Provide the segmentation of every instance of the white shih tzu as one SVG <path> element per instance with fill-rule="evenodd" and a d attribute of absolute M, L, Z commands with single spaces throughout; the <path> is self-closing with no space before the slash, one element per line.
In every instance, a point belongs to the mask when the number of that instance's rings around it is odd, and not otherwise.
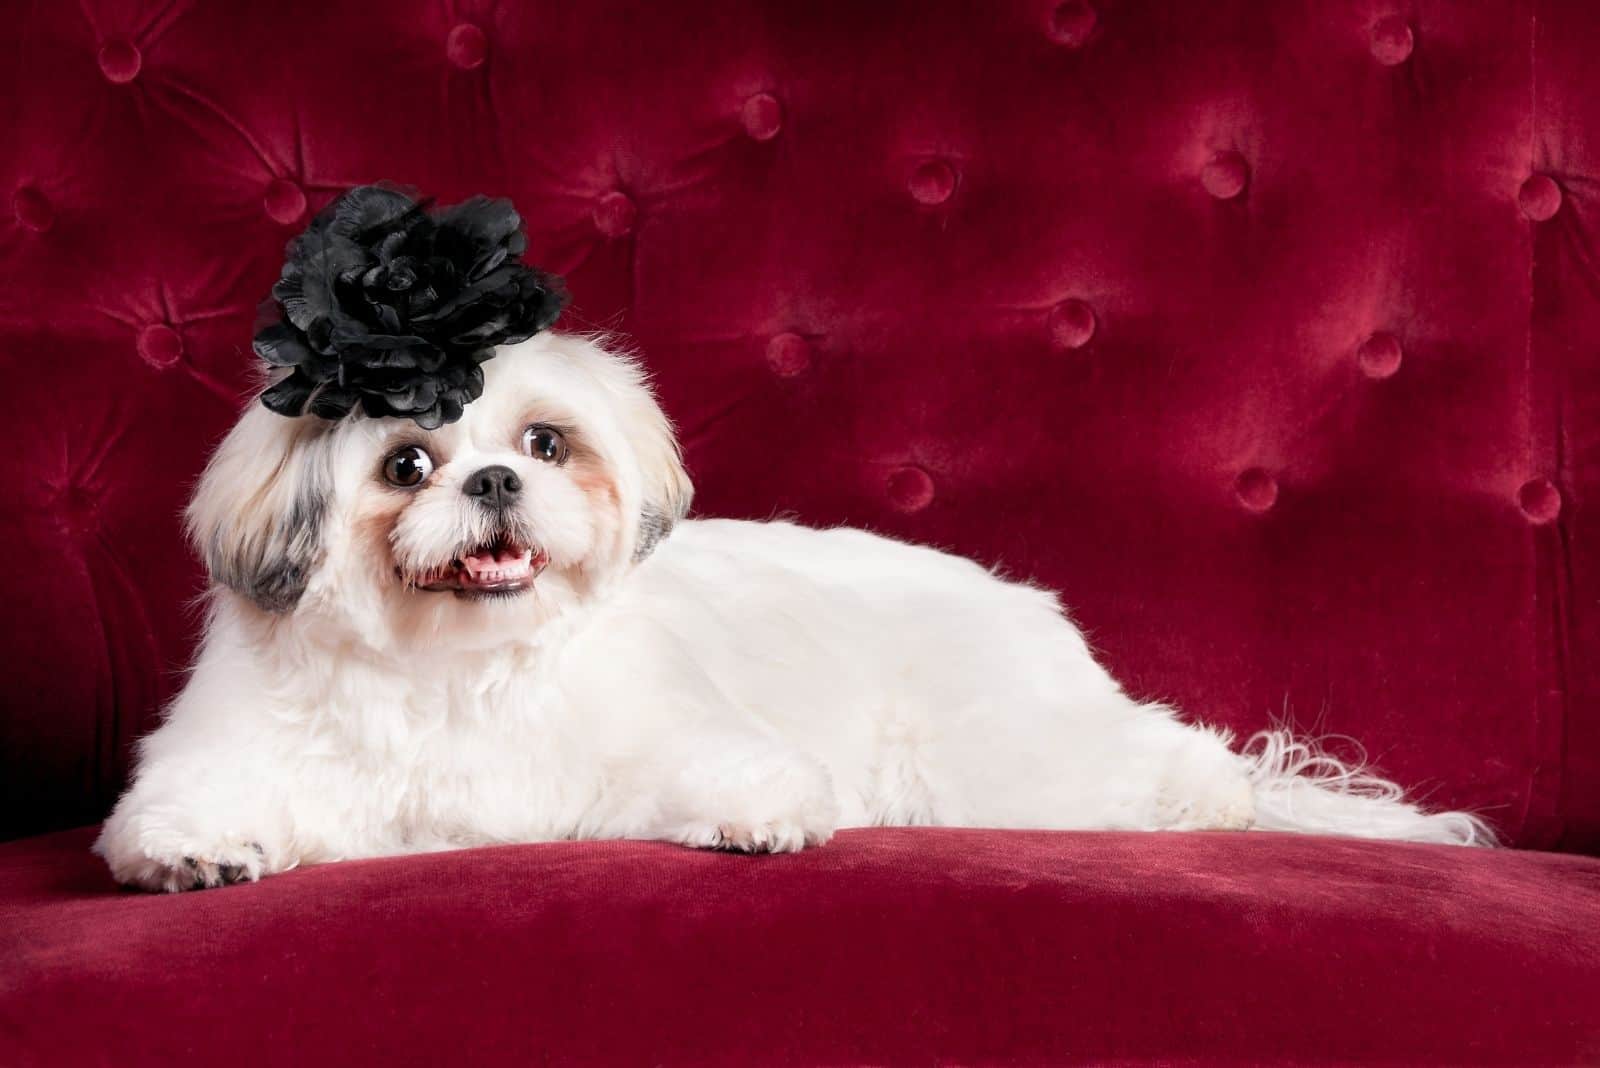
<path fill-rule="evenodd" d="M 1136 829 L 1279 829 L 1446 843 L 1487 842 L 1487 828 L 1467 813 L 1424 813 L 1389 783 L 1336 763 L 1278 732 L 1236 752 L 1225 735 L 1124 695 L 1047 591 L 1000 580 L 974 562 L 859 531 L 685 517 L 692 491 L 671 429 L 636 363 L 585 337 L 545 333 L 506 348 L 485 367 L 487 388 L 457 421 L 430 431 L 392 418 L 287 418 L 257 405 L 244 414 L 207 467 L 189 511 L 190 531 L 215 583 L 207 629 L 194 671 L 163 724 L 142 742 L 136 775 L 96 843 L 118 881 L 154 889 L 207 887 L 328 861 L 495 843 L 632 837 L 751 852 L 788 851 L 826 842 L 837 827 L 897 825 Z"/>

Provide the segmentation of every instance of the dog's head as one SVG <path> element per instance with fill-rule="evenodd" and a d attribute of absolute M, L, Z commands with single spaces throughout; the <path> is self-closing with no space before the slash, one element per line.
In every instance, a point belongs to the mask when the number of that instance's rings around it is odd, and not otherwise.
<path fill-rule="evenodd" d="M 426 432 L 407 420 L 353 415 L 332 423 L 314 416 L 285 417 L 253 404 L 212 457 L 189 509 L 190 531 L 216 585 L 233 591 L 264 612 L 282 615 L 312 614 L 353 624 L 374 642 L 419 635 L 435 641 L 492 637 L 498 626 L 534 626 L 605 587 L 646 555 L 686 512 L 692 490 L 669 423 L 635 362 L 576 335 L 543 334 L 502 351 L 485 365 L 486 389 L 457 422 Z"/>

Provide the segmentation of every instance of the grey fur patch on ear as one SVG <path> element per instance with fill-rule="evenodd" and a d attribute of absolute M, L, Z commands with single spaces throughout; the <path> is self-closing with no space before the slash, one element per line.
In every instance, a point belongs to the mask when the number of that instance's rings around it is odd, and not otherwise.
<path fill-rule="evenodd" d="M 307 486 L 303 487 L 281 528 L 259 546 L 226 546 L 221 531 L 214 534 L 206 555 L 208 568 L 214 580 L 247 597 L 264 610 L 275 613 L 287 613 L 294 609 L 307 587 L 320 545 L 325 503 Z"/>
<path fill-rule="evenodd" d="M 293 419 L 275 414 L 258 404 L 249 407 L 210 459 L 188 508 L 188 530 L 215 584 L 229 588 L 268 612 L 287 613 L 297 606 L 320 559 L 331 484 L 327 428 L 313 416 Z"/>
<path fill-rule="evenodd" d="M 661 540 L 669 533 L 675 524 L 675 518 L 653 509 L 646 509 L 641 516 L 636 547 L 632 561 L 636 563 L 647 557 Z"/>

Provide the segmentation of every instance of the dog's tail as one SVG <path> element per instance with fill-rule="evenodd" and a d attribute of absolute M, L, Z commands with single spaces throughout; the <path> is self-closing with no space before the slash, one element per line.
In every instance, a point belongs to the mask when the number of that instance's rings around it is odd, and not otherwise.
<path fill-rule="evenodd" d="M 1460 811 L 1428 812 L 1406 798 L 1401 786 L 1371 773 L 1364 765 L 1348 763 L 1327 754 L 1317 743 L 1295 738 L 1289 730 L 1276 729 L 1254 734 L 1240 750 L 1254 791 L 1256 829 L 1458 845 L 1495 845 L 1494 832 L 1477 816 Z"/>

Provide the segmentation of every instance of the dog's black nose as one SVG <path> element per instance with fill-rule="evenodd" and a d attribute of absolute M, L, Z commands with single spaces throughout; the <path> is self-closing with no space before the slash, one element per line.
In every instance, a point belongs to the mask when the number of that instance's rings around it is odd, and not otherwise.
<path fill-rule="evenodd" d="M 480 469 L 469 476 L 463 486 L 463 492 L 489 507 L 504 508 L 510 505 L 522 487 L 520 480 L 513 470 L 503 465 L 495 465 Z"/>

